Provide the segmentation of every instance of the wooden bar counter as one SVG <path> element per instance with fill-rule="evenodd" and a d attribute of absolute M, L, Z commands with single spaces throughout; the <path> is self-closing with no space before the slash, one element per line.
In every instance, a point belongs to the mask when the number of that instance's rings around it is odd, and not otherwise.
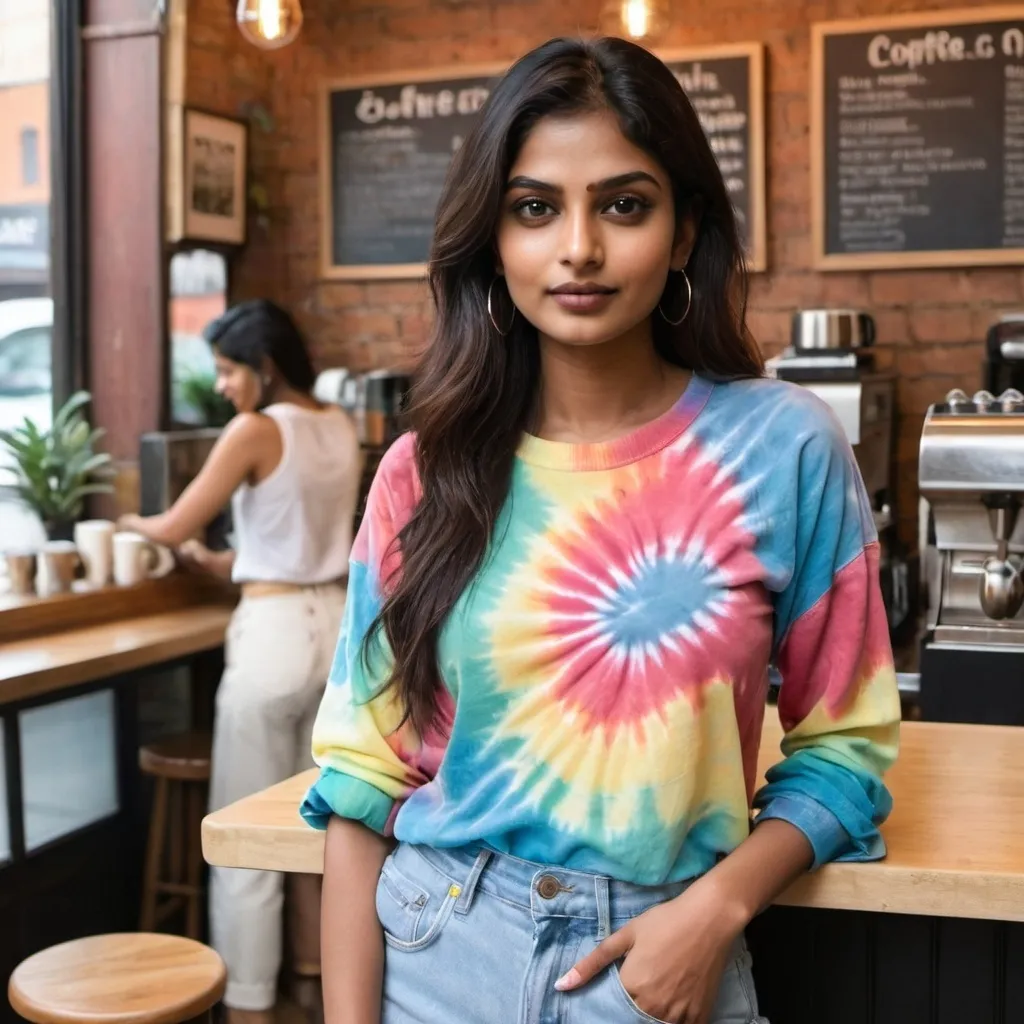
<path fill-rule="evenodd" d="M 229 605 L 209 603 L 192 608 L 179 609 L 65 631 L 48 636 L 23 639 L 0 646 L 0 705 L 183 658 L 221 646 L 232 610 Z"/>
<path fill-rule="evenodd" d="M 883 829 L 889 853 L 884 861 L 866 864 L 831 864 L 801 880 L 780 898 L 779 905 L 1024 922 L 1024 729 L 913 722 L 903 724 L 900 759 L 886 779 L 894 797 L 894 811 Z M 296 812 L 302 795 L 317 774 L 314 769 L 208 816 L 203 823 L 203 850 L 209 864 L 299 872 L 322 872 L 324 834 L 307 827 Z M 778 761 L 781 732 L 773 709 L 768 709 L 759 762 L 761 773 Z"/>
<path fill-rule="evenodd" d="M 42 599 L 0 597 L 0 706 L 15 703 L 213 651 L 222 647 L 235 596 L 223 585 L 181 572 L 129 588 L 107 588 L 102 591 L 61 595 Z"/>

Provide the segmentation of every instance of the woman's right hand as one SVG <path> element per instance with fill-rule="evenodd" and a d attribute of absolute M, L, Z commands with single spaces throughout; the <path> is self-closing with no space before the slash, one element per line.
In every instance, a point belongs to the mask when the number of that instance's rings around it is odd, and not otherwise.
<path fill-rule="evenodd" d="M 208 569 L 214 554 L 207 546 L 197 539 L 192 538 L 186 541 L 177 548 L 177 552 L 184 561 L 203 569 Z"/>
<path fill-rule="evenodd" d="M 224 551 L 213 551 L 200 541 L 196 539 L 189 539 L 180 545 L 176 551 L 182 563 L 188 568 L 195 568 L 225 579 L 231 579 L 235 553 L 231 548 Z"/>
<path fill-rule="evenodd" d="M 218 552 L 212 551 L 201 541 L 194 538 L 190 538 L 174 550 L 186 569 L 201 569 L 205 572 L 211 572 L 215 575 L 223 575 L 219 562 L 220 556 Z"/>

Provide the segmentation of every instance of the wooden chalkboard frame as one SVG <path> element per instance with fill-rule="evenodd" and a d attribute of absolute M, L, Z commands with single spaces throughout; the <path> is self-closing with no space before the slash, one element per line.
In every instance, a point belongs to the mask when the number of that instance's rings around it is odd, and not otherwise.
<path fill-rule="evenodd" d="M 501 76 L 509 68 L 510 63 L 488 63 L 472 65 L 451 65 L 429 69 L 404 70 L 327 80 L 321 84 L 319 102 L 320 278 L 327 281 L 422 279 L 426 276 L 426 264 L 335 264 L 332 259 L 334 222 L 330 101 L 332 92 L 413 81 L 419 82 Z M 758 272 L 767 268 L 765 108 L 764 89 L 765 46 L 760 42 L 655 50 L 656 55 L 666 63 L 745 56 L 750 62 L 749 147 L 751 202 L 751 234 L 747 261 L 749 271 Z"/>
<path fill-rule="evenodd" d="M 765 115 L 765 45 L 761 42 L 738 43 L 655 50 L 656 55 L 665 63 L 744 57 L 749 60 L 749 83 L 748 110 L 750 118 L 748 155 L 751 193 L 750 208 L 751 233 L 748 242 L 747 269 L 753 272 L 764 272 L 767 268 L 766 156 Z"/>
<path fill-rule="evenodd" d="M 825 97 L 825 40 L 831 36 L 859 34 L 890 29 L 926 28 L 941 26 L 980 24 L 1024 17 L 1024 5 L 1017 4 L 899 14 L 854 20 L 849 19 L 814 23 L 811 27 L 810 97 L 811 195 L 812 263 L 814 269 L 824 271 L 885 270 L 1011 265 L 1024 262 L 1024 248 L 1010 248 L 971 250 L 942 250 L 851 254 L 827 252 L 826 220 Z"/>
<path fill-rule="evenodd" d="M 393 280 L 425 278 L 427 268 L 425 263 L 401 264 L 335 264 L 332 258 L 334 224 L 330 100 L 332 92 L 408 82 L 424 83 L 437 81 L 499 76 L 506 72 L 510 64 L 498 62 L 472 65 L 449 65 L 428 69 L 404 70 L 328 80 L 320 88 L 320 134 L 319 157 L 320 192 L 320 277 L 325 280 Z"/>

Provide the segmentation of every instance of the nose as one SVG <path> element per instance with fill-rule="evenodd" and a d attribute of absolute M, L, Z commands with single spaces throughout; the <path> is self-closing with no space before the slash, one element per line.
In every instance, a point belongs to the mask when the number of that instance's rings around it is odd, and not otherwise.
<path fill-rule="evenodd" d="M 226 385 L 223 379 L 218 377 L 215 381 L 214 387 L 215 393 L 222 396 L 226 396 Z"/>
<path fill-rule="evenodd" d="M 567 212 L 563 220 L 563 238 L 562 242 L 563 254 L 561 260 L 563 265 L 578 270 L 600 266 L 604 257 L 600 225 L 592 215 L 592 211 L 586 208 L 581 208 L 576 210 Z"/>

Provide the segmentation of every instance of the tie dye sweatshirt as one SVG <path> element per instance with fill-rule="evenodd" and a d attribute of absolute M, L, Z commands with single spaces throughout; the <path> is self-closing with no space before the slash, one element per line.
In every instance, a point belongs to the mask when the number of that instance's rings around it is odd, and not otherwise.
<path fill-rule="evenodd" d="M 803 388 L 767 379 L 720 383 L 694 375 L 681 399 L 664 416 L 610 443 L 570 444 L 524 436 L 517 454 L 509 493 L 483 566 L 454 608 L 437 644 L 446 728 L 436 735 L 415 736 L 386 680 L 390 655 L 384 638 L 366 664 L 360 646 L 401 565 L 393 540 L 419 498 L 412 437 L 406 435 L 389 449 L 376 475 L 352 555 L 347 606 L 336 658 L 315 726 L 313 753 L 321 772 L 300 808 L 307 823 L 322 829 L 334 813 L 406 842 L 443 848 L 476 842 L 518 857 L 647 885 L 693 877 L 709 868 L 748 836 L 752 812 L 789 821 L 810 839 L 816 865 L 835 859 L 870 860 L 885 854 L 878 828 L 892 805 L 881 777 L 897 753 L 900 708 L 878 576 L 878 549 L 870 506 L 848 442 L 827 406 Z M 770 672 L 782 677 L 777 709 L 785 732 L 780 761 L 757 792 L 757 758 Z"/>

